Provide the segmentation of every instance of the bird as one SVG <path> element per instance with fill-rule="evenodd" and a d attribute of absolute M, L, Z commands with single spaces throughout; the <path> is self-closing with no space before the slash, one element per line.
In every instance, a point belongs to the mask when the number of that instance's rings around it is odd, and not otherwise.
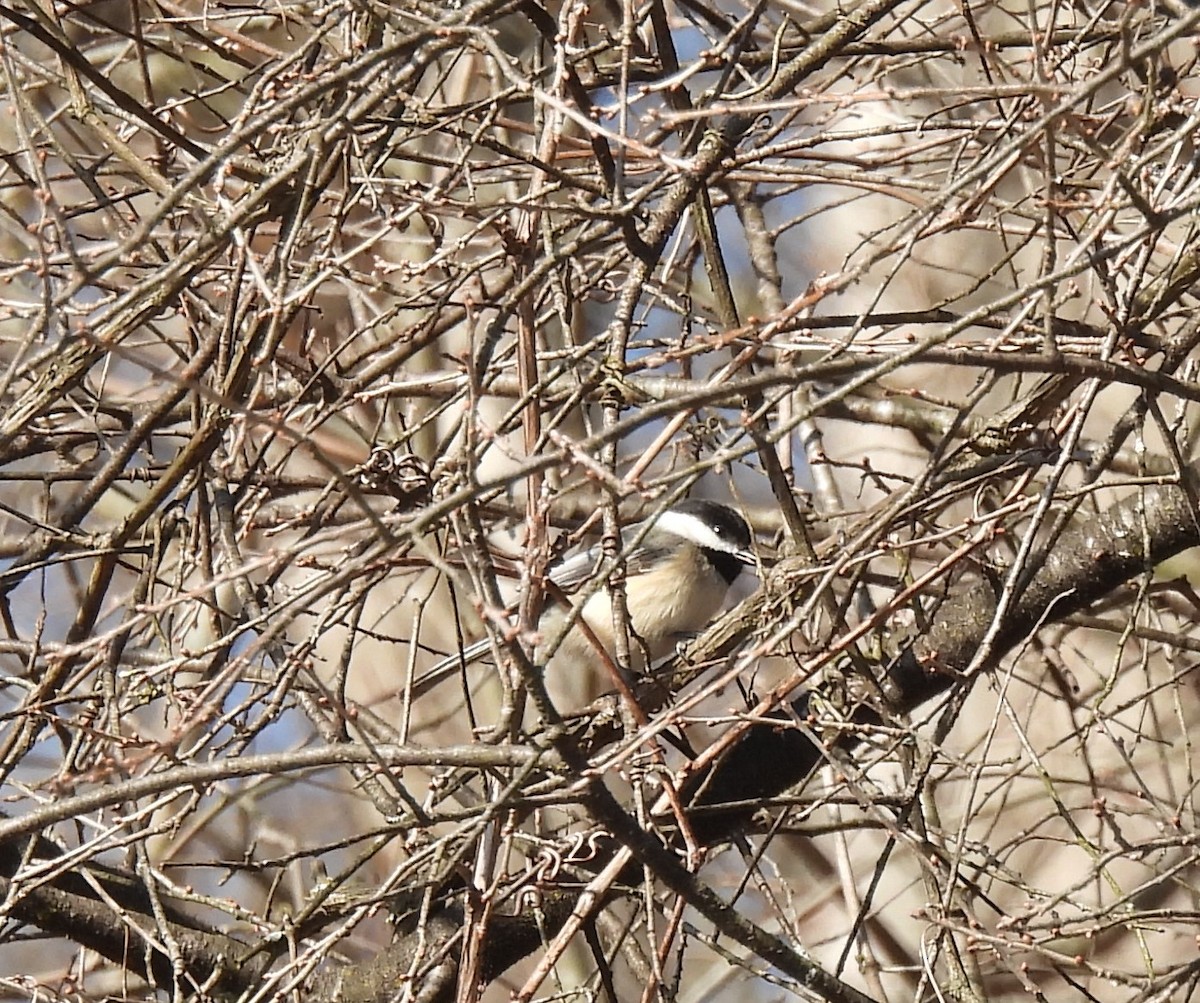
<path fill-rule="evenodd" d="M 632 635 L 629 649 L 637 670 L 673 652 L 679 644 L 707 626 L 722 609 L 728 590 L 745 567 L 756 567 L 750 528 L 744 518 L 729 506 L 708 500 L 685 499 L 644 521 L 622 528 L 620 537 L 626 572 L 625 587 L 626 603 Z M 548 571 L 555 593 L 568 595 L 595 576 L 605 557 L 599 544 L 565 559 Z M 614 627 L 611 595 L 605 586 L 583 598 L 580 616 L 610 655 L 614 653 Z M 413 683 L 412 696 L 419 696 L 489 651 L 491 645 L 486 638 L 444 658 Z M 597 660 L 596 650 L 586 634 L 573 623 L 552 658 L 556 666 L 585 666 Z M 538 621 L 538 633 L 549 638 L 557 633 L 569 611 L 552 599 Z"/>

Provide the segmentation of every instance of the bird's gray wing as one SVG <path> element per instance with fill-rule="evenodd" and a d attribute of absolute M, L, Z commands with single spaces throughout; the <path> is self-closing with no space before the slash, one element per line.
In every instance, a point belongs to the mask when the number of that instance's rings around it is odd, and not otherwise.
<path fill-rule="evenodd" d="M 549 570 L 549 578 L 557 588 L 569 594 L 594 577 L 604 561 L 603 549 L 597 545 L 569 557 Z M 466 646 L 461 652 L 452 654 L 441 660 L 413 683 L 412 694 L 415 698 L 454 674 L 462 664 L 469 664 L 486 654 L 491 647 L 487 638 Z M 636 550 L 625 555 L 627 575 L 638 574 L 666 555 L 665 548 L 649 546 L 644 542 Z M 623 546 L 640 532 L 642 524 L 626 527 L 622 532 Z"/>
<path fill-rule="evenodd" d="M 564 592 L 570 593 L 593 578 L 600 569 L 604 561 L 604 553 L 600 544 L 565 559 L 549 569 L 549 579 Z M 667 555 L 667 549 L 644 540 L 635 550 L 628 545 L 642 532 L 643 524 L 639 523 L 621 529 L 621 538 L 626 574 L 633 575 L 648 570 L 654 563 Z"/>
<path fill-rule="evenodd" d="M 570 593 L 593 577 L 603 561 L 603 551 L 598 547 L 594 547 L 568 557 L 560 563 L 551 567 L 548 574 L 550 581 L 564 592 Z"/>

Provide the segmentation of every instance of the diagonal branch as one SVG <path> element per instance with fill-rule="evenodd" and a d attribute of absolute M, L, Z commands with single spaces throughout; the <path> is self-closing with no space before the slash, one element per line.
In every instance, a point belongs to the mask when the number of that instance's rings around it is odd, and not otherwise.
<path fill-rule="evenodd" d="M 1045 624 L 1058 622 L 1087 609 L 1090 605 L 1161 562 L 1200 543 L 1200 519 L 1192 486 L 1164 484 L 1142 489 L 1054 541 L 997 626 L 993 626 L 1000 599 L 999 582 L 961 582 L 930 616 L 927 628 L 901 644 L 887 674 L 895 711 L 908 712 L 979 672 L 993 668 L 1000 659 Z M 828 754 L 803 731 L 782 725 L 793 716 L 780 714 L 781 726 L 745 723 L 741 737 L 711 769 L 694 777 L 688 792 L 698 795 L 695 805 L 707 807 L 738 801 L 739 807 L 726 813 L 707 813 L 697 822 L 709 840 L 724 838 L 746 824 L 753 809 L 745 804 L 777 795 L 804 779 Z M 876 710 L 862 705 L 854 715 L 854 724 L 871 725 L 881 721 Z M 810 714 L 807 694 L 794 701 L 790 711 L 804 721 Z M 984 641 L 990 642 L 986 659 L 978 665 Z"/>

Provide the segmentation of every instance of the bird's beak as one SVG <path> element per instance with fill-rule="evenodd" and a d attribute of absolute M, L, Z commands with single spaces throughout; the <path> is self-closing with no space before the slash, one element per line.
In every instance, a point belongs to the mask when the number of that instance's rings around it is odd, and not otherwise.
<path fill-rule="evenodd" d="M 748 567 L 754 568 L 758 568 L 758 561 L 755 554 L 749 550 L 739 550 L 734 552 L 734 555 L 737 560 Z"/>

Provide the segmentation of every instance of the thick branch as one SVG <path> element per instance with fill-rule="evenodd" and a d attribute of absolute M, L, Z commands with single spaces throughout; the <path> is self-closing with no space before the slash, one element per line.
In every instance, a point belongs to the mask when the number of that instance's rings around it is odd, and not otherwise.
<path fill-rule="evenodd" d="M 1051 543 L 1037 570 L 1009 606 L 993 636 L 992 629 L 1000 598 L 998 583 L 985 584 L 976 579 L 961 583 L 933 614 L 927 630 L 910 638 L 900 649 L 888 673 L 898 711 L 906 712 L 947 691 L 970 669 L 988 669 L 1040 627 L 1070 617 L 1166 559 L 1200 543 L 1200 521 L 1191 487 L 1162 486 L 1146 488 Z M 826 755 L 806 734 L 782 723 L 793 718 L 781 715 L 781 726 L 753 725 L 710 772 L 697 776 L 690 790 L 700 792 L 696 804 L 708 807 L 737 801 L 742 808 L 696 820 L 709 840 L 725 837 L 745 824 L 753 810 L 745 804 L 774 796 L 804 779 Z M 856 714 L 857 724 L 878 724 L 876 711 L 863 706 Z M 803 719 L 809 717 L 808 697 L 802 696 L 791 709 Z M 982 666 L 973 663 L 991 634 L 990 655 Z"/>

